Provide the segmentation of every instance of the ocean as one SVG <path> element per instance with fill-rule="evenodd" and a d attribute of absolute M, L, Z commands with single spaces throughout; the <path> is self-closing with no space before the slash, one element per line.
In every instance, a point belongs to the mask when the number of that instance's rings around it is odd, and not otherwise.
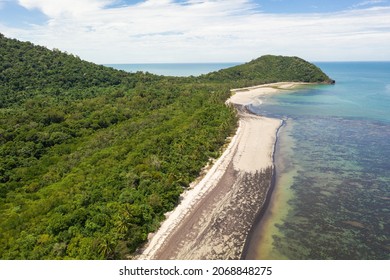
<path fill-rule="evenodd" d="M 285 120 L 285 126 L 281 129 L 278 139 L 275 156 L 276 172 L 276 184 L 270 204 L 261 222 L 255 226 L 249 240 L 249 251 L 245 258 L 253 259 L 390 259 L 390 62 L 350 62 L 348 63 L 316 63 L 320 68 L 336 81 L 335 85 L 310 86 L 291 92 L 270 96 L 264 100 L 262 105 L 252 108 L 256 113 Z"/>
<path fill-rule="evenodd" d="M 390 259 L 390 62 L 323 62 L 315 64 L 336 81 L 336 85 L 324 85 L 306 86 L 297 90 L 267 96 L 258 107 L 250 108 L 256 113 L 285 120 L 285 124 L 279 132 L 275 153 L 276 183 L 269 206 L 263 218 L 254 226 L 248 242 L 246 259 Z M 145 71 L 161 75 L 182 76 L 199 75 L 236 65 L 240 63 L 227 63 L 225 64 L 163 64 L 107 65 L 130 72 Z"/>
<path fill-rule="evenodd" d="M 236 62 L 238 63 L 231 62 L 233 63 L 180 63 L 142 64 L 105 64 L 105 66 L 111 67 L 119 70 L 123 70 L 127 72 L 135 72 L 139 71 L 152 73 L 153 74 L 169 76 L 177 76 L 181 77 L 188 76 L 197 76 L 222 69 L 227 68 L 241 64 L 242 63 Z"/>

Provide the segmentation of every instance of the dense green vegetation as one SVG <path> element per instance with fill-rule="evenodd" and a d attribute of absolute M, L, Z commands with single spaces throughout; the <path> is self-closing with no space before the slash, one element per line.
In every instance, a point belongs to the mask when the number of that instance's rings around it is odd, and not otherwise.
<path fill-rule="evenodd" d="M 226 137 L 234 132 L 236 124 L 235 112 L 223 104 L 229 95 L 229 88 L 250 84 L 279 80 L 280 63 L 286 63 L 296 79 L 300 79 L 294 64 L 301 69 L 312 66 L 296 58 L 266 57 L 244 65 L 198 77 L 182 78 L 158 76 L 146 73 L 127 73 L 87 62 L 58 50 L 52 51 L 29 43 L 9 39 L 0 34 L 0 259 L 112 259 L 124 258 L 146 240 L 148 233 L 155 230 L 164 217 L 164 213 L 173 209 L 182 190 L 197 177 L 201 169 L 211 157 L 217 157 Z M 277 62 L 269 64 L 275 76 L 264 79 L 255 74 L 257 62 L 265 69 L 269 60 Z M 313 81 L 321 81 L 317 72 L 312 75 Z M 312 70 L 304 71 L 303 81 Z M 282 78 L 289 80 L 291 76 L 286 75 Z M 329 81 L 324 75 L 322 81 Z"/>

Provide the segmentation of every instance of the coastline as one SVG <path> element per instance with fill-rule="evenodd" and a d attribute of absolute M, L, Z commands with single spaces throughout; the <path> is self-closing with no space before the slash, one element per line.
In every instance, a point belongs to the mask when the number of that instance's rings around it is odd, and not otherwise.
<path fill-rule="evenodd" d="M 203 178 L 190 186 L 190 189 L 184 192 L 181 197 L 181 203 L 171 212 L 167 214 L 167 218 L 161 225 L 160 229 L 149 237 L 149 242 L 138 253 L 137 259 L 241 259 L 245 254 L 253 223 L 261 219 L 271 196 L 275 178 L 274 165 L 274 154 L 278 131 L 283 124 L 282 120 L 264 117 L 256 115 L 247 110 L 247 106 L 261 101 L 259 97 L 294 88 L 305 83 L 295 83 L 283 82 L 231 90 L 233 95 L 225 103 L 236 107 L 239 118 L 239 124 L 238 129 L 220 158 L 214 164 Z"/>
<path fill-rule="evenodd" d="M 240 259 L 243 260 L 254 259 L 252 258 L 248 258 L 249 248 L 250 245 L 252 240 L 253 235 L 256 233 L 256 225 L 260 223 L 263 219 L 267 212 L 269 206 L 271 202 L 272 197 L 276 184 L 277 171 L 275 167 L 275 165 L 272 170 L 272 177 L 269 190 L 268 190 L 265 201 L 261 208 L 259 210 L 255 217 L 253 225 L 249 231 L 247 235 Z M 273 152 L 273 162 L 275 162 L 275 158 L 276 148 L 278 140 L 278 134 L 280 130 L 286 123 L 282 119 L 282 123 L 280 126 L 277 130 L 276 135 L 276 139 Z"/>

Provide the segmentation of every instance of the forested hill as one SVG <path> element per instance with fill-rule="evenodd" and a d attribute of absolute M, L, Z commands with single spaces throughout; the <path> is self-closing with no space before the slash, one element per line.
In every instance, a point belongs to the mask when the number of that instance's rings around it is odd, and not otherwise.
<path fill-rule="evenodd" d="M 291 57 L 266 55 L 251 61 L 251 62 L 207 74 L 202 76 L 205 80 L 214 81 L 228 81 L 226 80 L 236 81 L 241 86 L 250 86 L 269 83 L 286 81 L 291 82 L 301 82 L 324 83 L 329 84 L 334 82 L 324 73 L 317 66 L 297 57 Z"/>
<path fill-rule="evenodd" d="M 34 45 L 29 42 L 21 42 L 17 40 L 6 38 L 0 33 L 0 89 L 2 93 L 0 101 L 0 107 L 14 105 L 20 101 L 38 94 L 43 94 L 51 96 L 59 95 L 60 91 L 72 89 L 82 89 L 94 87 L 104 87 L 122 84 L 130 87 L 134 86 L 136 82 L 142 82 L 142 77 L 141 73 L 130 75 L 128 73 L 81 60 L 79 57 L 63 52 L 57 49 L 51 51 L 44 47 Z"/>
<path fill-rule="evenodd" d="M 183 78 L 167 77 L 138 72 L 131 74 L 83 61 L 76 56 L 19 41 L 6 38 L 0 34 L 0 259 L 114 259 L 125 258 L 146 240 L 148 233 L 156 229 L 167 211 L 172 210 L 177 203 L 180 194 L 198 175 L 210 158 L 218 156 L 225 139 L 235 131 L 237 119 L 234 111 L 223 104 L 229 96 L 229 89 L 257 81 L 262 75 L 252 73 L 251 67 L 255 67 L 256 61 L 237 67 L 198 77 Z M 286 79 L 274 76 L 272 82 Z M 306 81 L 306 75 L 302 75 L 302 81 Z"/>

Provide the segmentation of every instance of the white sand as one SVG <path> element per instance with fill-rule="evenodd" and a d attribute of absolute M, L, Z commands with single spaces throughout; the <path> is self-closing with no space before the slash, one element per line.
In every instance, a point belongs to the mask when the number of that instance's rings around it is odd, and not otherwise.
<path fill-rule="evenodd" d="M 253 172 L 273 165 L 273 153 L 277 130 L 281 124 L 281 120 L 268 118 L 257 116 L 247 113 L 240 113 L 240 117 L 239 126 L 234 137 L 222 155 L 202 179 L 192 188 L 184 192 L 181 196 L 181 203 L 171 212 L 167 214 L 167 218 L 161 225 L 159 229 L 152 237 L 141 254 L 137 259 L 153 259 L 158 250 L 162 247 L 169 236 L 178 226 L 182 220 L 190 214 L 193 207 L 207 195 L 218 183 L 232 160 L 235 170 L 246 172 Z M 302 83 L 277 83 L 248 88 L 231 90 L 234 95 L 226 102 L 229 104 L 247 105 L 253 103 L 260 102 L 259 97 L 278 92 L 284 89 L 290 89 Z"/>
<path fill-rule="evenodd" d="M 260 169 L 264 169 L 269 166 L 273 166 L 273 157 L 274 145 L 276 141 L 276 132 L 281 124 L 281 120 L 242 113 L 240 116 L 241 133 L 240 138 L 242 139 L 237 147 L 237 153 L 233 159 L 235 169 L 250 172 L 254 172 Z M 261 99 L 268 95 L 278 93 L 284 90 L 288 90 L 303 84 L 305 83 L 282 82 L 278 83 L 275 83 L 230 90 L 234 94 L 227 100 L 226 104 L 247 105 L 252 104 L 254 105 L 263 104 Z"/>
<path fill-rule="evenodd" d="M 290 90 L 298 86 L 302 85 L 306 85 L 309 83 L 295 82 L 278 82 L 280 83 L 275 83 L 256 86 L 236 89 L 232 89 L 233 96 L 229 99 L 228 99 L 226 103 L 231 103 L 243 105 L 247 105 L 252 104 L 256 105 L 260 103 L 261 105 L 261 97 L 271 94 L 277 93 L 283 90 Z"/>
<path fill-rule="evenodd" d="M 281 120 L 269 118 L 252 116 L 250 114 L 241 116 L 241 124 L 242 128 L 241 137 L 242 141 L 237 146 L 237 151 L 233 158 L 234 168 L 235 170 L 249 172 L 255 172 L 258 170 L 266 168 L 273 165 L 273 157 L 274 145 L 276 141 L 276 132 L 281 124 Z"/>

